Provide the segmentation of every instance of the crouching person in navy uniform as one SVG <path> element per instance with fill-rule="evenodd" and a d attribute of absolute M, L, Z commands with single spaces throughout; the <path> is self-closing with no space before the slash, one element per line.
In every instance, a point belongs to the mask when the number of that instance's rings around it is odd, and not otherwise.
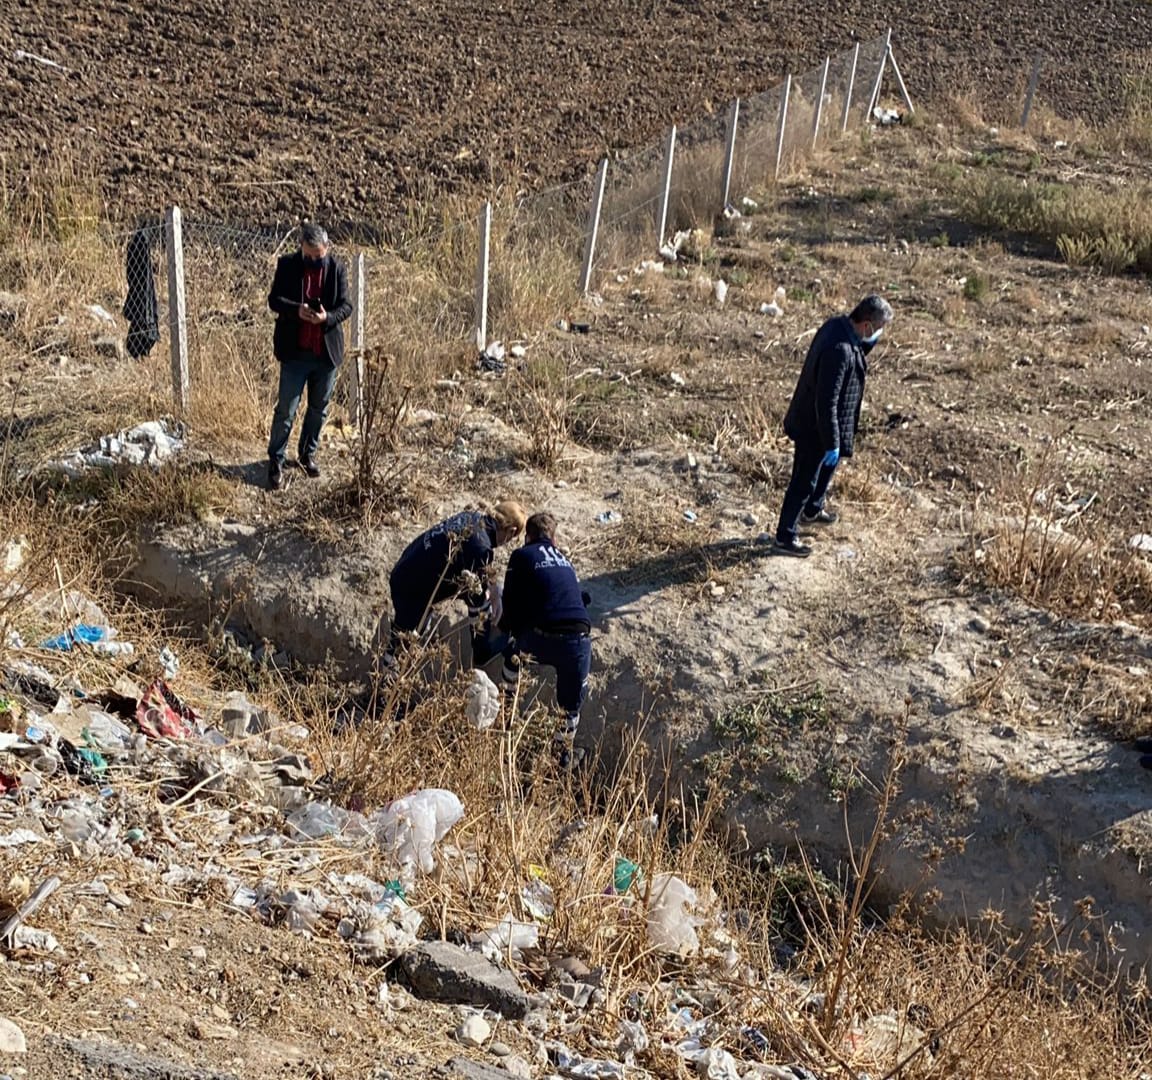
<path fill-rule="evenodd" d="M 514 540 L 524 528 L 526 515 L 519 503 L 507 501 L 499 503 L 492 512 L 468 511 L 455 515 L 421 534 L 407 546 L 391 572 L 389 581 L 393 609 L 392 630 L 388 652 L 394 657 L 406 634 L 416 634 L 424 627 L 427 616 L 435 605 L 457 598 L 465 599 L 471 624 L 474 650 L 485 638 L 482 627 L 489 615 L 491 607 L 487 574 L 496 548 Z"/>
<path fill-rule="evenodd" d="M 556 738 L 561 768 L 570 768 L 578 764 L 584 753 L 574 747 L 591 664 L 590 623 L 587 611 L 588 594 L 583 593 L 571 562 L 554 544 L 556 520 L 550 513 L 535 513 L 526 521 L 526 544 L 511 554 L 503 587 L 503 605 L 499 628 L 512 637 L 504 652 L 503 679 L 506 687 L 515 686 L 519 673 L 521 654 L 556 670 L 556 700 L 565 717 Z"/>

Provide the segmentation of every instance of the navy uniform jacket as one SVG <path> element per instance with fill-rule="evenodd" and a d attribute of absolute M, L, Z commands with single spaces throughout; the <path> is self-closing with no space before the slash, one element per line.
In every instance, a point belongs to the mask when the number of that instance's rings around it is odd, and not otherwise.
<path fill-rule="evenodd" d="M 829 319 L 819 330 L 810 346 L 784 421 L 785 432 L 793 441 L 818 444 L 823 451 L 838 448 L 842 457 L 852 457 L 867 371 L 866 356 L 872 346 L 860 341 L 847 315 Z"/>
<path fill-rule="evenodd" d="M 532 629 L 561 633 L 587 633 L 590 629 L 590 623 L 577 576 L 569 560 L 546 538 L 525 545 L 513 552 L 509 560 L 503 591 L 500 629 L 515 636 Z"/>
<path fill-rule="evenodd" d="M 492 563 L 496 542 L 497 522 L 490 516 L 478 511 L 466 511 L 449 518 L 420 535 L 407 546 L 390 574 L 390 582 L 393 593 L 413 598 L 422 603 L 436 604 L 463 594 L 461 577 L 466 570 L 477 574 L 481 582 L 481 591 L 464 594 L 470 611 L 482 610 L 489 603 L 485 569 Z"/>

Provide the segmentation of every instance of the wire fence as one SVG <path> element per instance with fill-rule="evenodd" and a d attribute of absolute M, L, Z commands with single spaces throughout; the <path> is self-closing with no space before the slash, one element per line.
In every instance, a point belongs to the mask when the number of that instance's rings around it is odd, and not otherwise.
<path fill-rule="evenodd" d="M 458 212 L 408 223 L 403 235 L 390 237 L 391 245 L 348 258 L 354 304 L 360 308 L 351 323 L 353 349 L 368 348 L 400 359 L 411 368 L 430 361 L 446 371 L 469 362 L 495 338 L 509 340 L 524 336 L 611 274 L 630 269 L 642 258 L 658 258 L 661 247 L 680 231 L 707 227 L 797 168 L 820 145 L 869 120 L 885 66 L 892 58 L 889 35 L 851 48 L 779 86 L 670 131 L 654 145 L 612 155 L 604 165 L 603 200 L 597 200 L 599 174 L 470 215 Z M 127 352 L 135 357 L 155 348 L 171 351 L 179 406 L 181 377 L 199 392 L 224 368 L 239 374 L 242 393 L 266 401 L 273 372 L 266 295 L 278 255 L 295 248 L 295 230 L 252 229 L 191 219 L 173 226 L 171 215 L 166 223 L 151 223 L 117 238 L 125 244 L 123 317 L 128 324 Z M 355 414 L 362 368 L 353 364 L 353 378 L 343 380 L 342 402 Z"/>

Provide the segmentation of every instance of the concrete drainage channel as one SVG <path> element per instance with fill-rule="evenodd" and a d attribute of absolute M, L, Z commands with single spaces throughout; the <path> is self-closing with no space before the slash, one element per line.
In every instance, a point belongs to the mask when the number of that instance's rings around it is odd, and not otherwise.
<path fill-rule="evenodd" d="M 945 925 L 990 907 L 1003 911 L 1010 924 L 1027 927 L 1035 898 L 1052 899 L 1058 915 L 1073 916 L 1077 899 L 1090 894 L 1120 940 L 1125 966 L 1152 962 L 1147 874 L 1138 855 L 1120 836 L 1150 826 L 1145 774 L 1128 767 L 1123 749 L 1091 735 L 1019 734 L 1009 740 L 992 738 L 947 705 L 942 653 L 927 667 L 896 673 L 908 693 L 928 704 L 910 716 L 907 755 L 893 820 L 910 810 L 923 809 L 919 836 L 898 835 L 882 847 L 883 887 L 892 898 L 925 884 L 923 850 L 961 836 L 926 883 L 941 896 L 927 918 Z M 206 600 L 226 609 L 254 640 L 267 639 L 305 665 L 336 662 L 355 678 L 370 670 L 381 613 L 388 611 L 386 573 L 400 546 L 400 539 L 376 538 L 336 551 L 286 533 L 272 540 L 243 525 L 193 526 L 142 544 L 133 578 L 148 599 L 204 612 Z M 700 782 L 700 763 L 720 745 L 707 717 L 723 707 L 724 684 L 711 664 L 679 656 L 658 598 L 641 612 L 634 595 L 607 576 L 596 584 L 601 608 L 637 612 L 629 619 L 609 618 L 597 629 L 596 686 L 584 723 L 586 737 L 606 736 L 609 746 L 641 713 L 653 714 L 652 688 L 637 676 L 637 655 L 677 655 L 676 681 L 664 684 L 661 712 L 648 727 L 653 741 L 673 741 L 672 765 L 688 788 Z M 728 806 L 726 819 L 752 852 L 766 847 L 776 854 L 803 844 L 835 876 L 847 853 L 841 793 L 830 791 L 827 768 L 786 783 L 781 763 L 750 780 Z M 884 769 L 892 716 L 867 707 L 892 691 L 860 675 L 850 689 L 862 699 L 861 718 L 818 750 L 858 762 L 864 773 L 878 780 Z M 849 831 L 858 841 L 872 825 L 873 807 L 866 798 L 849 796 Z M 979 629 L 981 621 L 962 609 L 952 616 Z M 728 638 L 737 641 L 743 627 L 735 627 Z M 798 747 L 776 747 L 781 755 Z"/>

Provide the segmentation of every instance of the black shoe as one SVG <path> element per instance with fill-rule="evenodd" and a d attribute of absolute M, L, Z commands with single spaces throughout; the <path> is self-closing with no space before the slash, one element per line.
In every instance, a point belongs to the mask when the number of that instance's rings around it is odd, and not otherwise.
<path fill-rule="evenodd" d="M 270 461 L 268 468 L 267 483 L 268 490 L 280 490 L 283 485 L 283 480 L 282 467 L 277 461 Z"/>
<path fill-rule="evenodd" d="M 799 558 L 806 558 L 811 554 L 812 548 L 808 545 L 803 544 L 796 540 L 786 541 L 775 539 L 772 544 L 770 550 L 772 554 L 789 556 Z"/>
<path fill-rule="evenodd" d="M 1134 748 L 1137 752 L 1152 754 L 1152 736 L 1146 736 L 1135 739 Z"/>
<path fill-rule="evenodd" d="M 1144 754 L 1139 760 L 1139 764 L 1145 769 L 1152 770 L 1152 754 Z"/>
<path fill-rule="evenodd" d="M 834 512 L 822 508 L 815 514 L 802 513 L 801 517 L 801 521 L 806 524 L 828 526 L 835 524 L 839 519 L 839 515 Z"/>
<path fill-rule="evenodd" d="M 321 475 L 321 471 L 312 455 L 302 455 L 299 459 L 299 463 L 301 467 L 310 478 L 319 478 Z"/>

